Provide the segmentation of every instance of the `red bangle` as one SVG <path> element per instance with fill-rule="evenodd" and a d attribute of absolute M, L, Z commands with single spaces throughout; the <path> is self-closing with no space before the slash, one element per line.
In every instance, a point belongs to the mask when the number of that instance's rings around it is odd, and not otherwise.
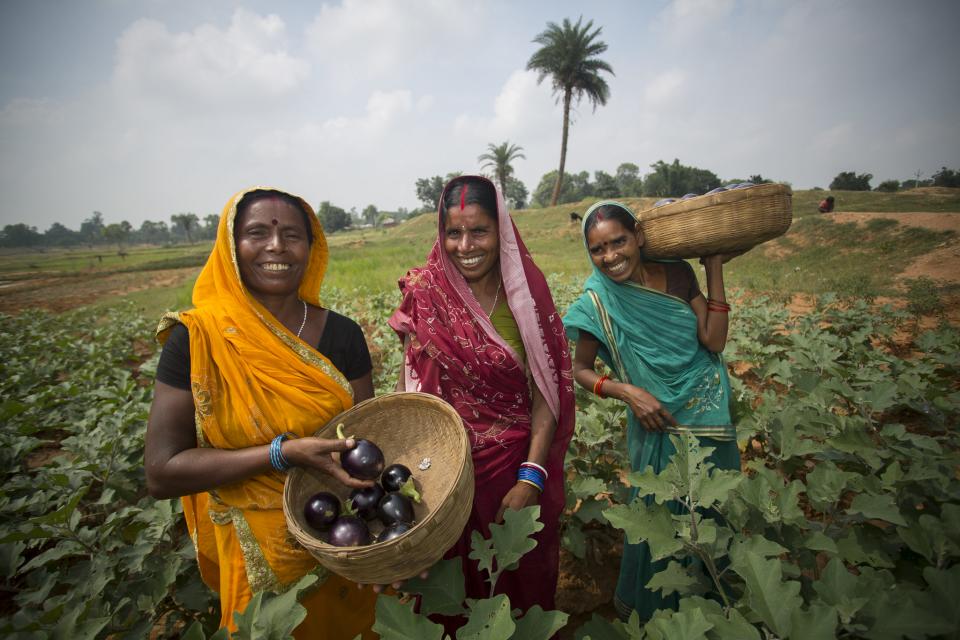
<path fill-rule="evenodd" d="M 602 392 L 602 385 L 605 381 L 609 379 L 609 375 L 602 375 L 595 383 L 593 389 L 594 394 L 601 398 L 604 398 L 608 397 Z"/>
<path fill-rule="evenodd" d="M 708 308 L 713 308 L 714 310 L 725 311 L 729 311 L 731 308 L 729 304 L 725 302 L 712 299 L 708 298 Z"/>

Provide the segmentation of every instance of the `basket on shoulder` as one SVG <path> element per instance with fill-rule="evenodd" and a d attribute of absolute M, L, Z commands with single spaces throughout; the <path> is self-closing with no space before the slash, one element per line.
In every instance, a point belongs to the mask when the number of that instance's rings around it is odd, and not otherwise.
<path fill-rule="evenodd" d="M 637 216 L 646 240 L 644 255 L 652 259 L 686 259 L 721 253 L 742 252 L 786 233 L 792 223 L 792 191 L 787 185 L 742 183 L 718 188 L 702 195 L 689 194 L 678 200 L 661 200 L 654 207 L 638 212 Z"/>

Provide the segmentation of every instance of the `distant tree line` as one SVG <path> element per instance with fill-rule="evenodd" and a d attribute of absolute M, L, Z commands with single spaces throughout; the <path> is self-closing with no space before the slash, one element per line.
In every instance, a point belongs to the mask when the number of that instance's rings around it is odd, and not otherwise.
<path fill-rule="evenodd" d="M 772 182 L 758 174 L 743 178 L 729 179 L 723 182 L 714 172 L 705 169 L 683 165 L 676 159 L 671 163 L 660 160 L 650 166 L 652 171 L 641 177 L 639 165 L 627 162 L 620 164 L 612 175 L 605 171 L 584 171 L 574 174 L 565 174 L 557 198 L 558 204 L 577 202 L 588 198 L 665 197 L 680 197 L 688 193 L 702 194 L 722 184 L 748 181 L 758 183 Z M 543 175 L 529 201 L 527 191 L 522 182 L 509 175 L 506 179 L 506 198 L 511 209 L 520 209 L 529 206 L 534 208 L 550 206 L 558 182 L 557 171 L 553 170 Z M 462 173 L 454 172 L 446 175 L 417 179 L 416 184 L 416 193 L 425 210 L 435 210 L 444 185 L 451 179 Z"/>
<path fill-rule="evenodd" d="M 180 213 L 171 215 L 169 225 L 163 221 L 144 221 L 138 229 L 125 220 L 115 223 L 106 223 L 100 211 L 96 211 L 82 222 L 79 230 L 73 230 L 58 222 L 53 223 L 45 232 L 38 231 L 36 227 L 22 223 L 5 225 L 0 233 L 0 247 L 114 247 L 119 251 L 132 244 L 171 244 L 181 242 L 191 243 L 215 238 L 219 216 L 210 214 L 204 217 L 202 225 L 199 217 L 193 213 Z"/>
<path fill-rule="evenodd" d="M 894 192 L 902 190 L 928 186 L 960 188 L 960 170 L 950 169 L 944 166 L 928 179 L 922 179 L 922 174 L 918 171 L 914 178 L 901 181 L 894 179 L 884 180 L 873 190 L 883 192 Z M 829 190 L 870 191 L 873 175 L 869 173 L 858 174 L 853 171 L 844 171 L 837 174 L 829 185 Z"/>

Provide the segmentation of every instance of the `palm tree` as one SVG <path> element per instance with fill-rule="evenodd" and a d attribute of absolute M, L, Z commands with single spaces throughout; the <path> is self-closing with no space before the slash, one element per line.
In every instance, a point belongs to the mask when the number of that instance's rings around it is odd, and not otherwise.
<path fill-rule="evenodd" d="M 609 86 L 599 72 L 605 71 L 613 75 L 612 66 L 596 57 L 607 50 L 607 44 L 596 39 L 600 35 L 602 28 L 598 27 L 594 31 L 592 20 L 583 25 L 581 16 L 575 25 L 565 18 L 561 26 L 548 21 L 547 28 L 532 41 L 543 46 L 533 54 L 527 64 L 527 69 L 539 71 L 538 83 L 542 82 L 547 76 L 551 77 L 555 95 L 563 100 L 563 129 L 559 170 L 550 205 L 556 205 L 562 186 L 568 138 L 570 108 L 574 99 L 578 102 L 586 95 L 595 110 L 598 105 L 605 105 L 609 96 Z"/>
<path fill-rule="evenodd" d="M 485 161 L 481 168 L 492 167 L 504 197 L 506 197 L 507 180 L 513 173 L 512 160 L 519 158 L 525 158 L 522 152 L 523 148 L 518 145 L 510 144 L 508 140 L 499 145 L 488 143 L 488 152 L 483 154 L 478 157 L 478 161 Z"/>

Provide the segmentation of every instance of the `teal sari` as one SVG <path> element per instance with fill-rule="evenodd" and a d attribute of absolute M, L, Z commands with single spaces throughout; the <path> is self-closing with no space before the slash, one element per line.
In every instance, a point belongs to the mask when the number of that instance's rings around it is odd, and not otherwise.
<path fill-rule="evenodd" d="M 710 460 L 720 469 L 740 469 L 740 459 L 730 412 L 731 393 L 728 375 L 721 356 L 710 352 L 698 341 L 696 316 L 689 304 L 680 298 L 630 282 L 618 285 L 595 268 L 585 283 L 585 291 L 568 310 L 563 319 L 568 339 L 577 341 L 580 331 L 588 332 L 600 342 L 599 356 L 617 379 L 649 391 L 674 417 L 679 424 L 663 433 L 647 431 L 632 412 L 628 410 L 627 441 L 631 470 L 640 472 L 650 465 L 658 473 L 666 467 L 675 451 L 668 434 L 688 433 L 697 436 L 702 446 L 715 448 Z M 666 567 L 667 561 L 652 562 L 647 543 L 636 544 L 625 543 L 615 601 L 618 612 L 625 619 L 635 610 L 643 621 L 648 620 L 657 609 L 679 607 L 676 593 L 666 598 L 646 588 L 647 581 Z M 593 209 L 609 202 L 595 204 L 584 216 L 585 223 Z M 639 498 L 639 489 L 633 488 L 631 500 Z M 670 504 L 671 509 L 680 514 L 680 504 Z"/>

